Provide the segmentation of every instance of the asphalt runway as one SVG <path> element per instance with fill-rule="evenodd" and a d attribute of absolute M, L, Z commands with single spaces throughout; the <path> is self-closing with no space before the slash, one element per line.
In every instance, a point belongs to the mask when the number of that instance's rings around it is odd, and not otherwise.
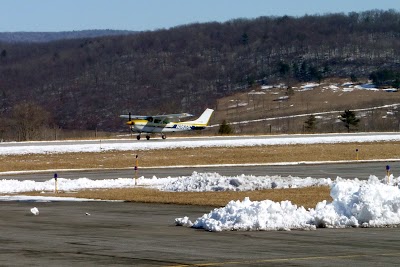
<path fill-rule="evenodd" d="M 399 228 L 359 228 L 337 229 L 318 229 L 314 231 L 257 231 L 211 232 L 174 225 L 174 218 L 188 216 L 193 220 L 211 211 L 210 207 L 130 203 L 126 202 L 60 202 L 40 203 L 18 202 L 1 202 L 0 207 L 1 218 L 0 223 L 1 235 L 0 266 L 192 266 L 377 266 L 398 266 L 400 259 Z M 35 216 L 29 211 L 34 206 L 39 209 L 40 214 Z"/>
<path fill-rule="evenodd" d="M 375 175 L 382 178 L 386 175 L 386 166 L 390 165 L 390 171 L 395 177 L 399 176 L 400 162 L 391 162 L 383 161 L 381 162 L 362 162 L 334 164 L 314 164 L 284 165 L 250 166 L 246 165 L 214 167 L 188 167 L 158 168 L 139 168 L 136 174 L 132 168 L 111 170 L 110 169 L 98 170 L 89 170 L 67 171 L 64 170 L 33 173 L 5 174 L 0 174 L 0 179 L 9 179 L 28 180 L 43 181 L 52 179 L 55 172 L 61 178 L 75 179 L 84 177 L 91 179 L 109 179 L 139 177 L 151 178 L 155 176 L 159 178 L 168 177 L 188 176 L 195 172 L 215 172 L 224 175 L 234 176 L 243 174 L 259 176 L 274 175 L 279 175 L 284 177 L 291 176 L 304 178 L 308 177 L 317 178 L 327 178 L 336 179 L 338 176 L 342 178 L 351 179 L 357 178 L 361 180 L 368 179 L 370 175 Z"/>

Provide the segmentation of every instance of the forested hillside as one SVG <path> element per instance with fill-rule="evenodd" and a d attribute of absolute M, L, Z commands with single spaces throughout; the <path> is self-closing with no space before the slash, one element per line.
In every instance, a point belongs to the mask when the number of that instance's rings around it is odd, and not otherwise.
<path fill-rule="evenodd" d="M 123 36 L 115 36 L 58 41 L 36 44 L 21 43 L 17 44 L 0 43 L 0 111 L 3 122 L 3 132 L 8 130 L 17 120 L 17 109 L 24 107 L 21 102 L 29 103 L 31 108 L 37 108 L 49 118 L 44 124 L 52 122 L 54 127 L 66 129 L 94 129 L 110 131 L 124 128 L 118 115 L 126 112 L 139 113 L 188 112 L 198 114 L 206 107 L 216 108 L 216 100 L 224 96 L 243 91 L 256 84 L 267 84 L 283 82 L 289 85 L 298 81 L 319 81 L 332 77 L 368 78 L 373 72 L 384 70 L 394 74 L 389 82 L 400 72 L 400 13 L 393 11 L 381 11 L 375 10 L 361 13 L 312 15 L 297 18 L 291 17 L 262 17 L 254 19 L 239 19 L 223 23 L 214 22 L 179 26 L 174 28 Z"/>

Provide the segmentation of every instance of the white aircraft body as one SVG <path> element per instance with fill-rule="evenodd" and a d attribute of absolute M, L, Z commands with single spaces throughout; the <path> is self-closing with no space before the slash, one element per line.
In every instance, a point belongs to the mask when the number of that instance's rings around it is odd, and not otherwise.
<path fill-rule="evenodd" d="M 120 117 L 129 119 L 126 124 L 130 126 L 130 130 L 133 132 L 138 133 L 137 138 L 139 141 L 141 137 L 141 133 L 146 133 L 146 139 L 149 140 L 151 133 L 161 133 L 161 136 L 164 140 L 166 137 L 165 132 L 177 132 L 184 131 L 201 130 L 206 128 L 212 114 L 214 110 L 207 108 L 198 119 L 190 121 L 185 121 L 181 122 L 180 119 L 183 118 L 193 116 L 193 115 L 187 113 L 175 114 L 170 114 L 150 116 L 132 115 L 133 114 L 125 115 L 121 115 Z"/>

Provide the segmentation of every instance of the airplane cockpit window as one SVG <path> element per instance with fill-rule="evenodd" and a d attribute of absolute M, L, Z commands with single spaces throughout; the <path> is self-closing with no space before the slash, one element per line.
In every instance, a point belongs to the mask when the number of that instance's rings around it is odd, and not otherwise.
<path fill-rule="evenodd" d="M 160 123 L 162 121 L 159 119 L 154 119 L 154 123 Z"/>
<path fill-rule="evenodd" d="M 153 118 L 152 117 L 148 117 L 147 119 L 149 122 L 153 122 Z"/>

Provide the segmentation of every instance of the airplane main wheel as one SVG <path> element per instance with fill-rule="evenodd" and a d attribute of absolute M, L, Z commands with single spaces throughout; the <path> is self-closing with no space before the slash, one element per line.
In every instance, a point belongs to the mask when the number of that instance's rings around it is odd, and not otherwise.
<path fill-rule="evenodd" d="M 149 140 L 150 138 L 150 136 L 148 135 L 146 135 L 146 139 Z"/>
<path fill-rule="evenodd" d="M 137 135 L 136 139 L 137 137 L 137 140 L 140 140 L 141 136 L 139 135 Z"/>
<path fill-rule="evenodd" d="M 162 139 L 166 139 L 166 135 L 162 134 L 164 135 L 161 135 Z"/>

